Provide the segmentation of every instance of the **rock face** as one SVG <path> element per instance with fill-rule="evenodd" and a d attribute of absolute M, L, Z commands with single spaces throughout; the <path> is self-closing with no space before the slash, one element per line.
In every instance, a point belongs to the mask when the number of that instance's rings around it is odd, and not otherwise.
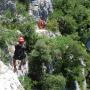
<path fill-rule="evenodd" d="M 16 5 L 15 5 L 14 1 L 10 0 L 0 0 L 0 14 L 2 14 L 5 10 L 9 10 L 13 13 L 15 13 L 16 9 Z"/>
<path fill-rule="evenodd" d="M 0 90 L 24 90 L 24 89 L 20 83 L 18 79 L 16 74 L 14 73 L 12 72 L 14 71 L 12 71 L 5 65 L 4 64 L 1 60 L 0 62 Z"/>
<path fill-rule="evenodd" d="M 30 5 L 28 6 L 30 6 L 29 10 L 29 14 L 32 15 L 33 15 L 35 21 L 38 21 L 39 17 L 40 18 L 45 21 L 47 20 L 47 17 L 50 12 L 53 12 L 53 9 L 51 0 L 31 0 Z"/>

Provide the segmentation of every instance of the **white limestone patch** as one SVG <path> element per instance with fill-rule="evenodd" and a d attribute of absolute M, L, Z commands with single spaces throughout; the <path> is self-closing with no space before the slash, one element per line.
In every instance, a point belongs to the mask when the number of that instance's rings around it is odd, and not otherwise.
<path fill-rule="evenodd" d="M 14 73 L 13 72 L 13 71 L 9 69 L 6 65 L 5 66 L 1 60 L 0 63 L 0 90 L 24 90 L 24 89 L 18 79 L 17 75 Z"/>

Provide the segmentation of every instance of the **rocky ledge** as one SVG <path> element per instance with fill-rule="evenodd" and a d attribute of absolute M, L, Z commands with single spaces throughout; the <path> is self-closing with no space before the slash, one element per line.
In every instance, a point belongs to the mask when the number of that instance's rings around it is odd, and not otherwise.
<path fill-rule="evenodd" d="M 21 84 L 18 79 L 17 75 L 14 73 L 13 72 L 13 71 L 8 68 L 10 67 L 7 67 L 0 59 L 0 90 L 24 90 L 23 86 Z"/>

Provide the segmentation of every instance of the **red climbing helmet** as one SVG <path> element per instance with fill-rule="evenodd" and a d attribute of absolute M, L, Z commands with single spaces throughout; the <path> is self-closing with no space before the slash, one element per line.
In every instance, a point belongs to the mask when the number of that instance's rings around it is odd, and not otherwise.
<path fill-rule="evenodd" d="M 20 36 L 18 39 L 19 44 L 23 44 L 25 41 L 23 36 Z"/>

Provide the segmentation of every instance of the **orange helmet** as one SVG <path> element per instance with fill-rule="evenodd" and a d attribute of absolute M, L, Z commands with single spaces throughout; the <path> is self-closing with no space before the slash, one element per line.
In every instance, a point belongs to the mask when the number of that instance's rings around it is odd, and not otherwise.
<path fill-rule="evenodd" d="M 23 36 L 20 36 L 18 39 L 19 44 L 23 44 L 25 41 Z"/>

